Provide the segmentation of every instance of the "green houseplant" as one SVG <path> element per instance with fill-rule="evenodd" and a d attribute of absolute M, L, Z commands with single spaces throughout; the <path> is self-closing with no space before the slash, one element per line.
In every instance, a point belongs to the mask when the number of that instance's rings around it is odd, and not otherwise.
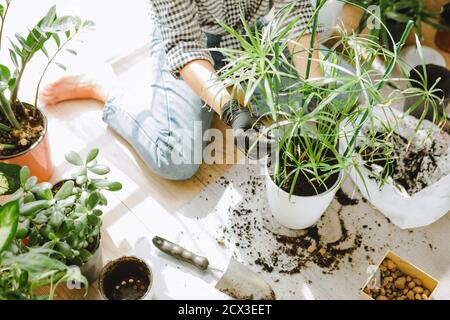
<path fill-rule="evenodd" d="M 282 21 L 289 13 L 289 9 L 261 30 L 252 27 L 243 19 L 245 36 L 224 24 L 224 28 L 239 40 L 242 50 L 220 49 L 228 58 L 228 64 L 221 72 L 221 80 L 233 88 L 244 87 L 245 104 L 264 121 L 268 119 L 273 124 L 268 128 L 278 140 L 277 151 L 267 160 L 266 180 L 268 201 L 273 215 L 284 226 L 295 229 L 304 229 L 316 223 L 330 203 L 339 187 L 344 172 L 353 170 L 361 176 L 362 155 L 371 159 L 377 159 L 387 167 L 392 164 L 392 147 L 388 145 L 382 148 L 369 148 L 380 139 L 375 135 L 363 135 L 362 128 L 374 125 L 377 119 L 374 109 L 378 106 L 385 106 L 388 111 L 393 98 L 384 96 L 380 91 L 390 80 L 392 72 L 399 61 L 398 54 L 414 24 L 410 22 L 398 44 L 390 51 L 371 38 L 362 35 L 348 34 L 342 28 L 339 38 L 331 48 L 321 48 L 324 78 L 311 79 L 308 71 L 305 79 L 299 79 L 287 50 L 290 40 L 285 38 L 297 21 L 284 28 L 280 27 Z M 388 62 L 384 71 L 373 70 L 374 61 L 381 55 Z M 317 31 L 317 15 L 325 1 L 320 1 L 309 27 Z M 309 54 L 307 70 L 311 69 L 313 36 L 310 48 L 304 48 Z M 387 177 L 380 174 L 377 178 L 383 182 Z M 393 130 L 387 123 L 386 130 Z"/>
<path fill-rule="evenodd" d="M 107 200 L 104 194 L 105 191 L 117 191 L 121 189 L 121 184 L 117 182 L 110 182 L 105 176 L 111 171 L 108 167 L 98 164 L 96 159 L 99 153 L 99 149 L 92 149 L 84 160 L 75 151 L 66 155 L 67 162 L 75 166 L 75 170 L 70 180 L 63 181 L 54 186 L 46 182 L 37 184 L 37 178 L 31 175 L 27 167 L 22 168 L 20 172 L 20 187 L 12 196 L 13 200 L 18 200 L 20 204 L 20 219 L 16 237 L 21 240 L 28 247 L 42 247 L 53 250 L 59 253 L 59 259 L 69 265 L 76 265 L 81 267 L 83 273 L 90 281 L 94 279 L 102 263 L 100 245 L 101 236 L 102 214 L 100 207 L 107 204 Z"/>
<path fill-rule="evenodd" d="M 92 28 L 94 24 L 90 21 L 83 22 L 80 18 L 73 16 L 58 16 L 54 5 L 44 17 L 23 36 L 17 32 L 11 42 L 8 51 L 11 62 L 0 62 L 0 161 L 18 164 L 22 166 L 26 165 L 43 181 L 49 180 L 52 173 L 52 166 L 47 138 L 47 122 L 43 113 L 37 109 L 38 92 L 44 76 L 51 65 L 55 65 L 65 69 L 65 66 L 55 60 L 61 52 L 73 54 L 77 53 L 67 45 L 82 33 Z M 34 100 L 32 105 L 19 100 L 19 94 L 23 77 L 30 63 L 37 54 L 42 54 L 47 60 L 37 86 L 35 102 Z M 7 0 L 0 4 L 0 15 L 1 19 L 0 36 L 0 50 L 3 50 L 2 35 L 13 0 Z M 32 160 L 36 158 L 41 161 Z"/>
<path fill-rule="evenodd" d="M 440 13 L 431 10 L 426 7 L 426 0 L 350 0 L 349 2 L 367 10 L 374 6 L 379 7 L 380 17 L 380 21 L 386 26 L 378 28 L 371 28 L 370 33 L 374 36 L 380 39 L 382 43 L 392 50 L 393 46 L 392 39 L 397 43 L 405 31 L 408 22 L 413 21 L 416 33 L 421 40 L 423 36 L 422 28 L 423 24 L 427 24 L 439 30 L 449 30 L 448 26 L 439 22 Z M 367 26 L 367 22 L 372 13 L 368 11 L 364 11 L 358 30 L 360 32 Z"/>
<path fill-rule="evenodd" d="M 38 248 L 27 249 L 19 244 L 14 243 L 19 221 L 19 202 L 16 200 L 9 202 L 0 208 L 0 300 L 18 300 L 53 299 L 57 286 L 65 281 L 70 281 L 82 284 L 87 288 L 87 280 L 82 276 L 78 267 L 69 267 L 53 257 L 59 254 L 54 251 L 46 249 Z M 42 287 L 49 287 L 49 296 L 37 296 L 35 290 Z"/>

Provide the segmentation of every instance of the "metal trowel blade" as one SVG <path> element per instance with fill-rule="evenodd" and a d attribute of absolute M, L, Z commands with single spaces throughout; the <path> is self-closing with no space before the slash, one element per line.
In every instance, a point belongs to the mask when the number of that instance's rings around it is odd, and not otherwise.
<path fill-rule="evenodd" d="M 276 300 L 275 293 L 270 285 L 258 275 L 245 266 L 233 259 L 231 259 L 230 263 L 225 273 L 216 285 L 216 289 L 224 293 L 233 298 L 240 300 Z"/>

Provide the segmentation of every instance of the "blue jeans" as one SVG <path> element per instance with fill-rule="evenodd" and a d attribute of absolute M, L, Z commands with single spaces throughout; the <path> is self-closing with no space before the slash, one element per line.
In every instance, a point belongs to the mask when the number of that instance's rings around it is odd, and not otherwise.
<path fill-rule="evenodd" d="M 171 180 L 185 180 L 190 178 L 198 171 L 201 161 L 201 154 L 206 142 L 202 142 L 205 131 L 210 129 L 213 113 L 195 93 L 186 82 L 174 78 L 167 67 L 166 56 L 159 28 L 154 28 L 151 38 L 150 51 L 152 62 L 152 69 L 147 71 L 152 75 L 147 99 L 137 100 L 131 95 L 124 94 L 115 96 L 109 98 L 104 109 L 103 120 L 114 130 L 132 145 L 152 171 L 163 178 Z"/>

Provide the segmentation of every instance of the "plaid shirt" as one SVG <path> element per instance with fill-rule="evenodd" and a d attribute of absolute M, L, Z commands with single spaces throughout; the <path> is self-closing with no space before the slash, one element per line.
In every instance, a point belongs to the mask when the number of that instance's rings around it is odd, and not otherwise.
<path fill-rule="evenodd" d="M 295 38 L 303 33 L 307 24 L 312 20 L 313 9 L 309 0 L 148 0 L 152 17 L 158 24 L 161 30 L 167 56 L 168 65 L 174 77 L 179 78 L 181 69 L 191 61 L 199 59 L 207 60 L 213 63 L 210 53 L 206 49 L 207 45 L 205 33 L 223 35 L 220 47 L 238 49 L 240 44 L 234 37 L 224 31 L 217 21 L 224 23 L 239 30 L 241 13 L 242 11 L 248 22 L 252 23 L 265 16 L 270 12 L 271 8 L 275 6 L 275 13 L 294 2 L 292 15 L 283 22 L 286 26 L 295 19 L 300 19 L 290 35 Z"/>

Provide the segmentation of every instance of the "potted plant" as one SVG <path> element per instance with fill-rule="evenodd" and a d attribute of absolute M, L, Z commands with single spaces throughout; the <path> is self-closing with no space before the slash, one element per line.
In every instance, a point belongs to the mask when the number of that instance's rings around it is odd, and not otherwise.
<path fill-rule="evenodd" d="M 427 8 L 425 0 L 389 0 L 385 1 L 375 0 L 350 0 L 349 2 L 365 9 L 357 31 L 360 32 L 366 27 L 368 19 L 373 14 L 366 9 L 375 6 L 379 7 L 380 19 L 384 26 L 380 28 L 372 28 L 369 33 L 381 40 L 379 41 L 392 51 L 395 44 L 399 42 L 406 29 L 406 25 L 410 21 L 414 22 L 415 31 L 419 39 L 423 39 L 422 24 L 425 23 L 439 30 L 450 30 L 445 24 L 436 22 L 436 19 L 439 19 L 439 13 L 431 10 Z"/>
<path fill-rule="evenodd" d="M 29 249 L 25 248 L 20 244 L 14 243 L 19 221 L 19 204 L 16 199 L 0 207 L 0 300 L 18 300 L 53 299 L 55 291 L 59 284 L 68 281 L 83 285 L 87 288 L 87 282 L 86 278 L 82 276 L 78 267 L 69 267 L 55 258 L 60 254 L 52 250 L 40 248 L 33 248 Z M 42 287 L 50 287 L 48 296 L 37 296 L 35 290 Z"/>
<path fill-rule="evenodd" d="M 68 44 L 84 31 L 91 29 L 94 24 L 90 21 L 83 22 L 76 16 L 65 16 L 57 17 L 55 5 L 48 12 L 30 31 L 27 35 L 23 36 L 17 33 L 14 40 L 10 42 L 9 56 L 11 60 L 11 68 L 4 64 L 0 64 L 0 161 L 29 167 L 33 174 L 43 181 L 48 181 L 53 171 L 48 140 L 48 126 L 46 117 L 37 107 L 38 94 L 41 83 L 46 72 L 52 64 L 65 69 L 64 65 L 56 61 L 57 56 L 63 51 L 73 54 L 77 53 L 72 49 L 68 48 Z M 43 54 L 47 59 L 47 63 L 39 79 L 35 101 L 31 104 L 20 101 L 19 94 L 23 77 L 28 66 L 37 53 Z M 12 0 L 6 0 L 0 6 L 1 25 L 0 30 L 0 51 L 2 43 L 1 39 Z M 51 51 L 49 45 L 50 41 L 56 46 L 56 50 Z"/>
<path fill-rule="evenodd" d="M 432 64 L 420 65 L 415 67 L 411 70 L 409 75 L 410 83 L 409 98 L 405 102 L 404 110 L 419 119 L 426 119 L 438 124 L 446 121 L 445 120 L 447 107 L 450 102 L 450 70 L 444 67 Z M 422 94 L 425 92 L 429 93 L 426 95 Z"/>
<path fill-rule="evenodd" d="M 122 257 L 108 263 L 103 269 L 99 277 L 98 283 L 100 292 L 105 300 L 147 300 L 151 299 L 151 291 L 153 284 L 153 275 L 148 265 L 143 261 L 135 257 Z"/>
<path fill-rule="evenodd" d="M 99 164 L 96 159 L 99 153 L 99 149 L 92 149 L 84 160 L 75 151 L 66 155 L 66 160 L 76 167 L 71 179 L 58 184 L 56 189 L 49 182 L 37 183 L 37 178 L 31 175 L 27 167 L 22 168 L 20 172 L 20 188 L 12 195 L 12 199 L 18 199 L 20 203 L 20 212 L 21 216 L 16 238 L 21 239 L 27 247 L 43 247 L 54 250 L 60 253 L 61 260 L 67 264 L 80 266 L 83 274 L 91 281 L 95 280 L 102 266 L 102 255 L 100 243 L 102 222 L 101 217 L 103 213 L 98 207 L 108 204 L 103 191 L 117 191 L 121 189 L 121 184 L 117 182 L 111 182 L 105 177 L 111 170 L 106 166 Z"/>
<path fill-rule="evenodd" d="M 422 89 L 396 90 L 401 98 L 386 94 L 381 89 L 391 82 L 392 71 L 400 62 L 398 56 L 414 24 L 410 22 L 393 52 L 364 35 L 348 34 L 341 28 L 339 40 L 330 48 L 321 48 L 324 77 L 311 79 L 308 74 L 301 80 L 296 73 L 291 71 L 295 69 L 287 52 L 289 40 L 284 39 L 295 22 L 285 28 L 280 28 L 281 15 L 262 30 L 254 30 L 243 20 L 246 38 L 231 28 L 223 26 L 241 42 L 241 50 L 220 49 L 228 58 L 228 64 L 221 72 L 220 79 L 233 88 L 245 88 L 245 104 L 255 113 L 261 115 L 260 122 L 269 121 L 270 125 L 267 130 L 277 139 L 278 146 L 274 154 L 267 160 L 265 173 L 269 206 L 276 219 L 284 226 L 295 229 L 306 228 L 316 223 L 329 205 L 340 185 L 343 173 L 348 172 L 365 196 L 370 199 L 371 193 L 378 194 L 372 184 L 387 185 L 393 180 L 389 171 L 395 163 L 397 155 L 393 150 L 398 146 L 377 131 L 385 128 L 387 137 L 392 137 L 397 127 L 390 119 L 391 115 L 397 115 L 393 107 L 398 100 L 411 96 L 429 98 L 433 96 L 422 81 Z M 383 71 L 373 69 L 374 62 L 382 54 L 387 63 Z M 383 171 L 367 175 L 367 162 L 375 162 Z M 415 123 L 408 138 L 414 140 L 419 123 Z M 312 51 L 309 47 L 307 64 L 306 69 L 310 70 Z M 317 25 L 317 15 L 320 5 L 311 22 L 313 31 Z M 409 82 L 409 78 L 396 78 L 394 81 Z M 386 188 L 386 193 L 392 195 L 396 191 Z M 416 215 L 416 223 L 421 223 Z M 344 61 L 351 65 L 347 68 Z"/>
<path fill-rule="evenodd" d="M 255 113 L 261 115 L 260 121 L 268 120 L 271 124 L 268 129 L 277 140 L 278 144 L 275 154 L 267 159 L 265 172 L 269 206 L 276 219 L 284 226 L 295 229 L 302 229 L 312 226 L 318 221 L 329 205 L 341 184 L 344 172 L 352 168 L 359 170 L 358 153 L 363 151 L 357 148 L 355 143 L 363 124 L 371 123 L 373 107 L 386 101 L 379 89 L 387 82 L 395 64 L 397 55 L 361 36 L 346 34 L 344 30 L 340 30 L 341 39 L 331 48 L 321 50 L 323 57 L 323 70 L 328 76 L 318 79 L 310 79 L 307 71 L 306 79 L 299 79 L 297 73 L 286 71 L 295 69 L 286 50 L 290 41 L 285 39 L 285 35 L 289 33 L 295 22 L 284 28 L 280 27 L 285 16 L 280 16 L 261 30 L 255 30 L 243 19 L 246 37 L 241 36 L 238 31 L 227 26 L 223 27 L 240 41 L 242 50 L 221 50 L 228 58 L 229 63 L 221 72 L 220 78 L 231 87 L 243 87 L 245 92 L 245 104 Z M 373 61 L 382 53 L 390 62 L 388 67 L 382 74 L 372 69 Z M 310 26 L 314 31 L 317 27 L 317 15 L 325 1 L 319 4 Z M 352 124 L 357 128 L 350 137 L 343 134 L 343 128 Z M 341 65 L 344 60 L 353 64 L 354 70 L 347 69 Z M 348 139 L 346 148 L 342 150 L 341 139 Z M 306 69 L 309 70 L 312 59 L 311 49 Z M 404 43 L 405 35 L 398 49 Z M 386 150 L 384 157 L 390 157 Z M 375 137 L 367 136 L 369 140 Z"/>
<path fill-rule="evenodd" d="M 438 30 L 435 40 L 436 44 L 440 49 L 449 53 L 450 53 L 450 3 L 447 3 L 442 7 L 441 16 L 440 20 L 441 24 L 447 26 L 447 30 Z"/>

